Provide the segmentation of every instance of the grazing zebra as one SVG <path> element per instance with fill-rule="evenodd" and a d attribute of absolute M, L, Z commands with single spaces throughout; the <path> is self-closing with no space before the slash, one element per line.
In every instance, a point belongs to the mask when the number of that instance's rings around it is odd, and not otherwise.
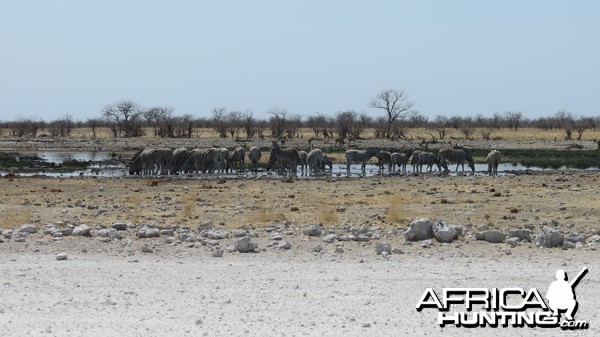
<path fill-rule="evenodd" d="M 469 152 L 464 149 L 456 149 L 452 148 L 450 149 L 446 148 L 439 151 L 439 158 L 440 166 L 444 167 L 445 171 L 449 171 L 447 166 L 446 161 L 455 162 L 457 163 L 456 172 L 458 169 L 459 165 L 462 165 L 462 169 L 464 172 L 464 162 L 467 161 L 472 171 L 475 171 L 474 160 L 472 156 Z"/>
<path fill-rule="evenodd" d="M 185 148 L 177 148 L 173 153 L 171 160 L 171 174 L 177 174 L 181 171 L 186 173 L 189 172 L 187 167 L 185 166 L 192 151 L 189 151 Z"/>
<path fill-rule="evenodd" d="M 327 165 L 329 168 L 329 170 L 333 170 L 332 169 L 333 164 L 331 159 L 325 154 L 323 154 L 323 156 L 320 169 L 323 170 L 325 170 Z"/>
<path fill-rule="evenodd" d="M 252 146 L 249 151 L 249 152 L 248 156 L 251 163 L 252 168 L 256 173 L 258 170 L 258 164 L 260 159 L 262 155 L 259 147 L 255 146 Z"/>
<path fill-rule="evenodd" d="M 392 160 L 391 155 L 393 155 L 389 152 L 384 150 L 381 150 L 379 155 L 378 158 L 379 160 L 378 165 L 380 166 L 380 170 L 382 170 L 383 171 L 385 163 L 386 164 L 388 164 L 388 171 L 391 171 L 392 169 Z"/>
<path fill-rule="evenodd" d="M 236 147 L 231 153 L 228 160 L 228 168 L 231 169 L 235 168 L 239 173 L 239 164 L 241 163 L 242 167 L 242 171 L 244 170 L 244 166 L 245 150 L 243 147 Z"/>
<path fill-rule="evenodd" d="M 365 150 L 347 150 L 345 154 L 346 154 L 347 164 L 346 162 L 347 168 L 347 173 L 350 174 L 350 167 L 353 163 L 357 163 L 362 162 L 361 170 L 364 172 L 366 168 L 366 163 L 373 157 L 379 157 L 380 149 L 378 148 L 368 148 Z"/>
<path fill-rule="evenodd" d="M 323 159 L 323 153 L 321 149 L 316 148 L 312 150 L 308 153 L 307 160 L 309 167 L 310 171 L 314 173 L 318 173 L 320 170 L 322 165 Z"/>
<path fill-rule="evenodd" d="M 151 175 L 160 173 L 162 175 L 169 174 L 170 170 L 170 164 L 173 151 L 167 148 L 156 149 L 152 148 L 146 148 L 141 152 L 139 156 L 141 161 L 142 174 L 147 175 Z"/>
<path fill-rule="evenodd" d="M 141 176 L 142 172 L 142 165 L 140 156 L 141 152 L 145 149 L 140 149 L 134 156 L 131 161 L 129 169 L 129 174 L 132 175 L 136 174 Z"/>
<path fill-rule="evenodd" d="M 275 140 L 271 148 L 271 152 L 269 162 L 267 169 L 270 170 L 274 162 L 278 161 L 282 168 L 289 167 L 291 171 L 295 174 L 297 171 L 297 164 L 301 159 L 299 153 L 299 151 L 294 148 L 283 148 L 283 150 Z"/>
<path fill-rule="evenodd" d="M 391 154 L 392 171 L 396 171 L 396 166 L 397 164 L 404 174 L 406 171 L 406 166 L 408 162 L 409 156 L 408 156 L 404 153 L 399 153 L 395 152 Z"/>
<path fill-rule="evenodd" d="M 434 164 L 438 165 L 439 161 L 439 159 L 438 154 L 435 154 L 431 152 L 420 152 L 419 155 L 419 171 L 422 172 L 422 169 L 423 165 L 427 165 L 427 170 L 432 173 L 433 166 Z"/>
<path fill-rule="evenodd" d="M 424 152 L 421 150 L 414 150 L 408 160 L 408 161 L 412 166 L 412 171 L 414 172 L 418 172 L 420 162 L 419 161 L 420 157 L 419 156 L 421 152 Z"/>
<path fill-rule="evenodd" d="M 488 166 L 488 174 L 491 175 L 497 175 L 497 172 L 498 166 L 501 160 L 502 156 L 501 152 L 497 150 L 491 150 L 491 152 L 487 155 L 486 159 Z"/>

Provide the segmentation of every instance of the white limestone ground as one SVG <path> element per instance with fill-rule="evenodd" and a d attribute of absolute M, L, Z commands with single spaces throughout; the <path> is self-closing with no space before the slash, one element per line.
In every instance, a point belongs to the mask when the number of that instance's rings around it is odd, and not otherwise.
<path fill-rule="evenodd" d="M 454 246 L 435 245 L 428 250 L 415 245 L 403 247 L 405 254 L 377 255 L 373 249 L 346 249 L 344 253 L 335 253 L 332 245 L 324 245 L 324 253 L 308 252 L 317 240 L 290 241 L 294 249 L 244 254 L 228 251 L 220 258 L 194 253 L 137 254 L 133 256 L 116 256 L 93 250 L 68 250 L 68 260 L 56 260 L 56 254 L 45 251 L 35 253 L 4 250 L 0 256 L 0 324 L 1 336 L 363 336 L 450 335 L 557 335 L 562 333 L 556 329 L 504 328 L 493 329 L 440 328 L 437 324 L 437 310 L 429 309 L 417 312 L 415 307 L 426 286 L 439 290 L 444 287 L 505 287 L 538 288 L 544 296 L 558 269 L 565 269 L 571 277 L 585 265 L 591 270 L 575 289 L 580 307 L 575 318 L 590 321 L 590 329 L 576 333 L 590 337 L 600 333 L 600 263 L 596 251 L 528 249 L 509 255 L 490 248 L 489 244 Z"/>

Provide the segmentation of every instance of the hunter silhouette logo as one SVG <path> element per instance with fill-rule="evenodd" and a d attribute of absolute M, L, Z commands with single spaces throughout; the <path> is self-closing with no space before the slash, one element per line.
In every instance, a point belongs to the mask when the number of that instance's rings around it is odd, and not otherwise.
<path fill-rule="evenodd" d="M 583 269 L 573 281 L 569 283 L 567 280 L 567 275 L 564 270 L 558 270 L 556 273 L 556 281 L 552 282 L 548 290 L 546 297 L 548 300 L 548 305 L 552 310 L 554 316 L 559 316 L 559 311 L 566 310 L 566 319 L 572 321 L 574 313 L 576 312 L 578 303 L 576 301 L 574 289 L 581 278 L 587 273 L 588 269 L 585 266 Z"/>
<path fill-rule="evenodd" d="M 442 327 L 449 325 L 472 328 L 477 327 L 505 327 L 509 326 L 518 327 L 559 327 L 563 329 L 588 329 L 589 323 L 584 320 L 573 320 L 578 306 L 575 294 L 575 288 L 589 270 L 585 267 L 570 283 L 565 270 L 557 270 L 556 275 L 556 280 L 551 283 L 546 294 L 547 304 L 536 288 L 532 288 L 527 291 L 521 288 L 443 288 L 440 296 L 431 288 L 426 289 L 416 307 L 419 312 L 426 308 L 435 308 L 439 309 L 438 318 L 438 324 Z M 560 321 L 560 315 L 563 311 L 566 319 Z M 480 311 L 473 311 L 474 306 L 481 307 Z M 460 310 L 459 306 L 464 306 L 464 310 Z"/>

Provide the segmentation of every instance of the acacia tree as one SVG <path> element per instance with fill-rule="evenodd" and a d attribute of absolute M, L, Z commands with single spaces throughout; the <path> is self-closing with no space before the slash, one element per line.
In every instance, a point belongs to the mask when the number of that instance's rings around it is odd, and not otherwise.
<path fill-rule="evenodd" d="M 386 89 L 380 92 L 377 96 L 373 98 L 369 105 L 370 107 L 384 110 L 387 120 L 387 126 L 382 135 L 388 139 L 390 136 L 390 131 L 395 121 L 406 116 L 411 112 L 414 105 L 414 102 L 408 100 L 407 96 L 403 90 Z"/>

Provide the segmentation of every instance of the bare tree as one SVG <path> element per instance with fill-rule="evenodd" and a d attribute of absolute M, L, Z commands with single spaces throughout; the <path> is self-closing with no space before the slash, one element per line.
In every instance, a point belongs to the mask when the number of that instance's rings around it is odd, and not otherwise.
<path fill-rule="evenodd" d="M 245 131 L 246 135 L 248 139 L 253 137 L 256 132 L 256 126 L 257 122 L 255 118 L 253 116 L 253 112 L 251 111 L 246 111 L 246 112 L 243 116 L 243 127 Z"/>
<path fill-rule="evenodd" d="M 326 138 L 326 136 L 324 131 L 326 128 L 328 123 L 327 118 L 327 117 L 320 113 L 316 113 L 316 114 L 311 115 L 307 118 L 306 125 L 313 131 L 314 137 L 319 137 L 322 133 L 325 138 Z"/>
<path fill-rule="evenodd" d="M 392 125 L 395 121 L 406 116 L 411 112 L 414 105 L 414 102 L 408 100 L 404 90 L 397 90 L 387 89 L 380 92 L 370 103 L 370 107 L 384 110 L 387 118 L 387 128 L 382 136 L 389 138 Z"/>
<path fill-rule="evenodd" d="M 142 123 L 141 117 L 143 113 L 137 104 L 129 100 L 122 100 L 122 101 L 103 107 L 102 113 L 107 122 L 111 127 L 114 136 L 135 137 L 143 135 L 141 123 Z"/>
<path fill-rule="evenodd" d="M 436 130 L 438 134 L 440 140 L 443 140 L 445 137 L 447 132 L 446 128 L 448 123 L 448 118 L 444 116 L 440 115 L 438 115 L 434 118 L 433 125 L 433 126 Z"/>
<path fill-rule="evenodd" d="M 58 136 L 63 137 L 69 137 L 71 134 L 75 124 L 71 115 L 67 113 L 65 116 L 59 119 L 52 121 L 48 124 L 48 129 L 51 135 L 56 137 Z"/>
<path fill-rule="evenodd" d="M 95 139 L 97 136 L 96 132 L 98 127 L 102 124 L 100 119 L 94 118 L 88 118 L 85 123 L 91 130 L 92 132 L 92 137 Z"/>
<path fill-rule="evenodd" d="M 232 111 L 227 114 L 226 120 L 227 122 L 227 129 L 232 138 L 237 136 L 238 137 L 239 137 L 239 133 L 243 125 L 243 113 L 238 111 Z"/>
<path fill-rule="evenodd" d="M 291 139 L 291 138 L 302 137 L 302 134 L 300 129 L 302 125 L 302 116 L 298 114 L 294 114 L 294 115 L 289 116 L 288 121 L 286 125 L 286 131 L 287 137 Z"/>
<path fill-rule="evenodd" d="M 495 112 L 493 115 L 492 122 L 493 120 L 493 127 L 497 129 L 498 130 L 500 129 L 504 120 L 504 119 L 500 113 L 499 112 Z"/>
<path fill-rule="evenodd" d="M 508 111 L 504 114 L 506 114 L 506 120 L 510 128 L 514 128 L 515 131 L 517 131 L 523 120 L 523 117 L 521 112 L 512 111 Z"/>
<path fill-rule="evenodd" d="M 173 107 L 166 106 L 162 107 L 158 106 L 157 107 L 153 107 L 147 110 L 142 114 L 147 121 L 149 126 L 153 128 L 154 132 L 154 136 L 165 137 L 175 137 L 174 130 L 174 124 L 176 121 L 173 115 L 174 109 Z"/>
<path fill-rule="evenodd" d="M 227 121 L 226 110 L 223 106 L 218 108 L 214 108 L 213 110 L 213 114 L 212 119 L 213 129 L 218 133 L 220 138 L 226 138 L 227 136 Z"/>
<path fill-rule="evenodd" d="M 272 137 L 277 138 L 281 138 L 284 134 L 287 128 L 288 120 L 288 115 L 287 111 L 279 108 L 275 108 L 268 111 L 271 116 L 269 120 L 269 124 L 271 129 L 271 133 Z"/>
<path fill-rule="evenodd" d="M 30 136 L 34 138 L 37 137 L 37 134 L 43 123 L 40 121 L 29 118 L 20 118 L 15 121 L 6 123 L 8 128 L 9 128 L 9 132 L 11 136 L 22 137 L 26 136 Z"/>
<path fill-rule="evenodd" d="M 336 114 L 336 130 L 339 138 L 346 138 L 351 135 L 352 129 L 357 120 L 357 114 L 353 111 L 346 111 L 344 112 L 340 112 Z"/>

